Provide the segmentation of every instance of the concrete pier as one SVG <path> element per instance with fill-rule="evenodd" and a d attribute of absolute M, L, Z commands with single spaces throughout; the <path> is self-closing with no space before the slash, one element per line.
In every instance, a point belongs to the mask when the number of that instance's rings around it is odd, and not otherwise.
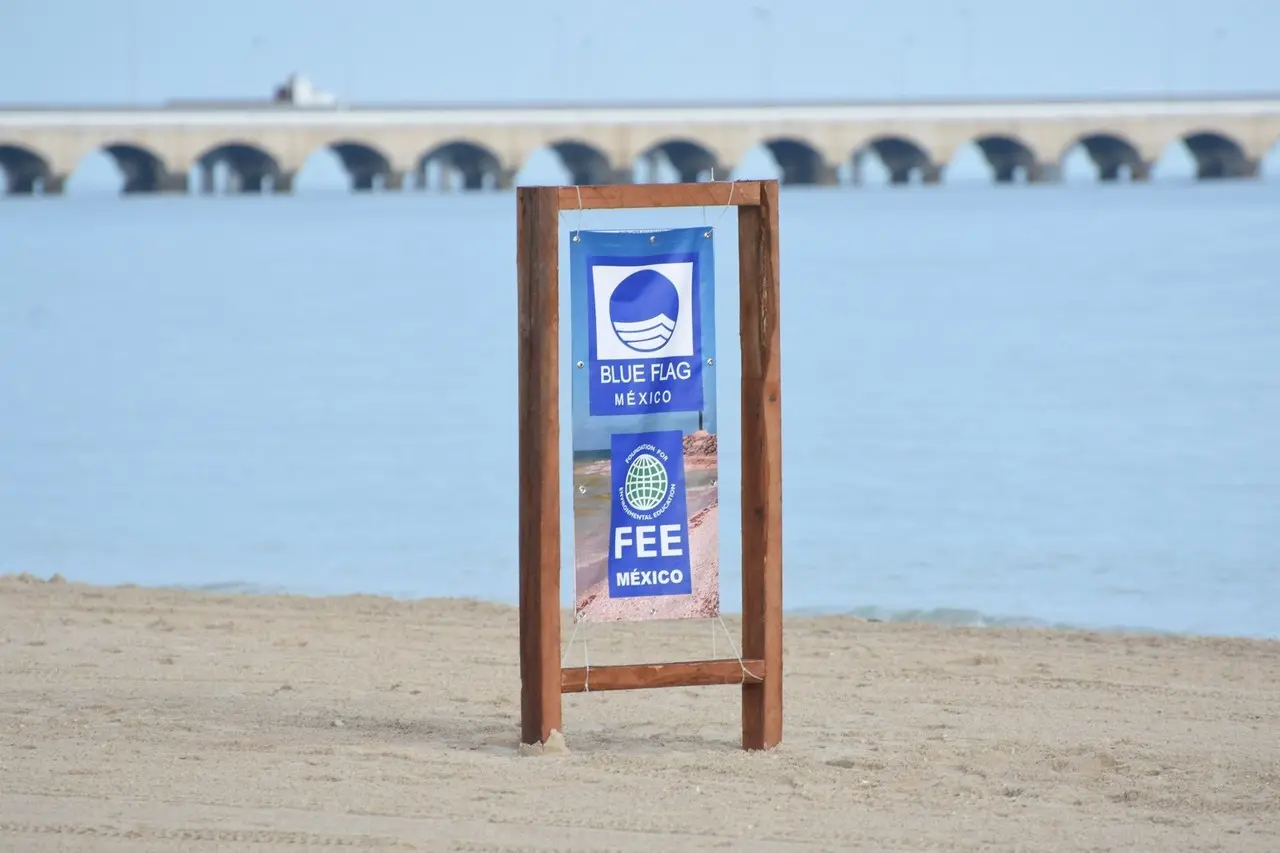
<path fill-rule="evenodd" d="M 213 192 L 212 167 L 227 170 L 226 192 L 291 192 L 297 172 L 315 150 L 334 150 L 349 175 L 353 192 L 404 191 L 425 187 L 428 162 L 439 164 L 457 190 L 507 189 L 532 152 L 550 147 L 575 183 L 615 183 L 649 179 L 649 168 L 633 174 L 635 162 L 668 162 L 683 182 L 728 177 L 749 149 L 762 145 L 770 151 L 786 184 L 839 185 L 844 164 L 852 163 L 852 185 L 861 185 L 868 154 L 882 161 L 893 184 L 940 183 L 957 149 L 972 143 L 982 151 L 998 183 L 1038 183 L 1059 180 L 1063 156 L 1079 144 L 1087 151 L 1102 181 L 1149 180 L 1152 166 L 1171 142 L 1184 141 L 1202 180 L 1258 178 L 1263 160 L 1280 139 L 1280 95 L 1202 98 L 831 103 L 629 105 L 625 104 L 359 107 L 263 103 L 250 106 L 50 109 L 0 109 L 0 164 L 8 194 L 59 194 L 81 160 L 96 149 L 110 154 L 121 170 L 125 193 L 185 193 L 193 171 L 199 193 Z"/>

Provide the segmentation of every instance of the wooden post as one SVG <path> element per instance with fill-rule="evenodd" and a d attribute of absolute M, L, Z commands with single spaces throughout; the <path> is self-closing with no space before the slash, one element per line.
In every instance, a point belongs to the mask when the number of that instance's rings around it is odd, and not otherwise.
<path fill-rule="evenodd" d="M 739 208 L 739 242 L 742 450 L 742 657 L 763 659 L 765 680 L 742 685 L 742 728 L 744 749 L 767 749 L 782 741 L 782 646 L 781 387 L 779 318 L 778 189 L 775 181 L 762 186 L 759 206 Z"/>
<path fill-rule="evenodd" d="M 558 196 L 556 187 L 522 187 L 517 190 L 518 353 L 519 457 L 519 608 L 522 744 L 544 743 L 552 730 L 561 728 L 560 616 L 559 397 Z"/>
<path fill-rule="evenodd" d="M 560 669 L 560 633 L 558 213 L 563 209 L 611 209 L 734 205 L 739 208 L 740 326 L 742 353 L 742 659 L 595 667 L 589 673 L 592 691 L 731 684 L 741 684 L 743 749 L 767 749 L 780 743 L 782 735 L 781 389 L 779 315 L 778 181 L 759 181 L 517 188 L 519 357 L 519 528 L 521 707 L 522 744 L 544 743 L 552 730 L 561 728 L 561 695 L 587 689 L 585 669 Z"/>

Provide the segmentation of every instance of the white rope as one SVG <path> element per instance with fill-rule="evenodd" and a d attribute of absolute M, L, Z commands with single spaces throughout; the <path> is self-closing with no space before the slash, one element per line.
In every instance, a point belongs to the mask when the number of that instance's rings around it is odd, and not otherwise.
<path fill-rule="evenodd" d="M 728 197 L 726 203 L 721 209 L 720 214 L 712 225 L 705 231 L 704 236 L 709 238 L 723 217 L 732 206 L 732 199 L 734 190 L 736 186 L 736 180 L 731 180 Z M 705 206 L 704 209 L 704 225 L 705 223 Z"/>
<path fill-rule="evenodd" d="M 584 649 L 584 693 L 589 693 L 590 668 L 588 630 L 584 627 L 583 651 Z M 588 620 L 584 619 L 583 624 L 588 624 Z"/>
<path fill-rule="evenodd" d="M 569 654 L 581 623 L 579 619 L 575 618 L 574 623 L 574 627 L 562 656 L 561 667 L 564 668 L 566 662 L 567 662 Z"/>
<path fill-rule="evenodd" d="M 742 671 L 742 683 L 746 683 L 749 677 L 754 680 L 754 676 L 745 668 L 745 663 L 727 626 L 724 622 L 721 614 L 717 613 L 716 618 L 723 629 L 736 659 L 738 662 Z"/>
<path fill-rule="evenodd" d="M 579 242 L 582 222 L 583 218 L 583 209 L 581 191 L 581 186 L 575 183 L 575 188 L 577 192 L 578 206 L 578 219 L 577 228 L 573 237 L 573 242 Z"/>
<path fill-rule="evenodd" d="M 588 620 L 578 617 L 575 613 L 574 627 L 562 656 L 561 665 L 562 670 L 568 661 L 570 652 L 577 634 L 579 627 L 583 627 L 584 680 L 584 692 L 589 692 L 589 676 L 590 672 L 588 631 L 586 627 Z"/>
<path fill-rule="evenodd" d="M 706 227 L 707 223 L 707 208 L 703 204 L 702 208 L 703 226 Z M 715 181 L 715 170 L 713 165 L 710 169 L 710 175 L 709 182 L 714 183 Z"/>
<path fill-rule="evenodd" d="M 731 181 L 727 200 L 721 211 L 720 215 L 712 225 L 712 229 L 718 226 L 718 223 L 732 206 L 732 199 L 734 190 L 736 186 L 736 181 Z"/>

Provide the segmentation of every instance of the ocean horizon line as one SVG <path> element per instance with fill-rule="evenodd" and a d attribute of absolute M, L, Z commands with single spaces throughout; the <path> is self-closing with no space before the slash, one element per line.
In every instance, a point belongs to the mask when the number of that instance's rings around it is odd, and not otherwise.
<path fill-rule="evenodd" d="M 993 613 L 970 607 L 951 606 L 913 607 L 889 607 L 872 604 L 783 607 L 784 616 L 803 619 L 846 618 L 869 622 L 931 625 L 939 627 L 997 629 L 1008 628 L 1116 635 L 1280 641 L 1280 635 L 1168 629 L 1136 624 L 1091 624 L 1042 618 L 1027 614 Z M 0 581 L 23 581 L 43 583 L 64 583 L 103 588 L 128 588 L 248 596 L 287 596 L 318 599 L 353 597 L 382 598 L 403 602 L 425 600 L 470 602 L 513 608 L 518 605 L 516 599 L 473 595 L 427 595 L 411 590 L 339 590 L 301 585 L 262 584 L 245 581 L 223 581 L 203 583 L 140 583 L 136 582 L 98 583 L 78 580 L 56 573 L 44 579 L 28 572 L 0 573 Z M 724 607 L 722 598 L 721 614 L 727 616 L 740 616 L 740 608 Z M 570 611 L 573 602 L 564 602 L 563 608 Z"/>

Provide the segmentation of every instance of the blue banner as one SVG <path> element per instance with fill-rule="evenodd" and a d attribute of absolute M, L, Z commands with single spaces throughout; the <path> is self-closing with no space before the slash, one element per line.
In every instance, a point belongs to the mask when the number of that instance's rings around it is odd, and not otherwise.
<path fill-rule="evenodd" d="M 611 496 L 608 569 L 609 594 L 612 598 L 657 595 L 683 595 L 692 592 L 682 435 L 679 429 L 641 433 L 613 434 L 611 444 Z"/>
<path fill-rule="evenodd" d="M 715 325 L 713 228 L 571 232 L 570 255 L 574 562 L 576 619 L 592 621 L 624 621 L 715 617 L 719 612 L 718 517 L 718 451 L 715 372 Z"/>
<path fill-rule="evenodd" d="M 614 415 L 701 410 L 703 406 L 700 281 L 700 243 L 706 243 L 706 229 L 685 229 L 664 234 L 665 252 L 640 256 L 612 254 L 594 232 L 580 233 L 584 251 L 587 283 L 587 317 L 590 415 Z"/>

